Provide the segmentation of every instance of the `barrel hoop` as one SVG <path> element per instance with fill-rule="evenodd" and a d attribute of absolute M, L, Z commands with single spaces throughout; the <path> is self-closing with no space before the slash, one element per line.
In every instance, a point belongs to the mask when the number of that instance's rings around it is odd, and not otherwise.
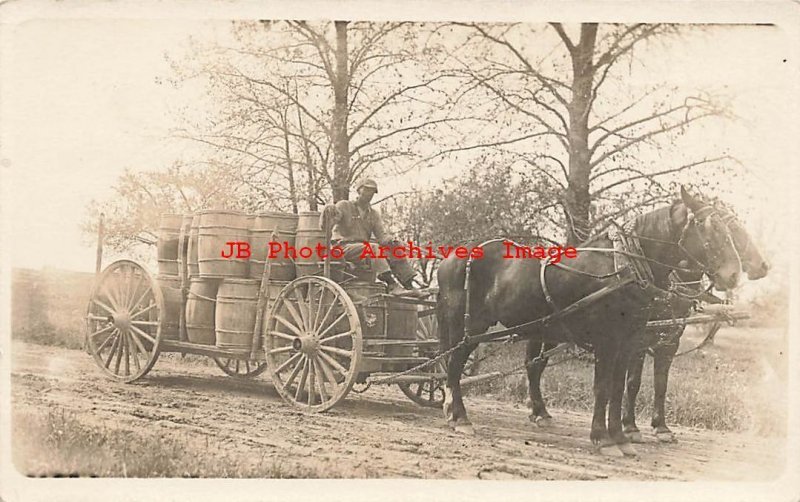
<path fill-rule="evenodd" d="M 206 297 L 190 290 L 189 292 L 188 290 L 188 296 L 191 296 L 211 302 L 217 301 L 213 298 Z"/>

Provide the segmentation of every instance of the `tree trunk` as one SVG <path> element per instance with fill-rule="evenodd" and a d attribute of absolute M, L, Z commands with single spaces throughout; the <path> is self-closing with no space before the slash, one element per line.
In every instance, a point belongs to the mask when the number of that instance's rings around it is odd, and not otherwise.
<path fill-rule="evenodd" d="M 333 84 L 334 96 L 334 105 L 332 123 L 332 128 L 334 148 L 334 172 L 332 189 L 334 202 L 349 199 L 349 182 L 350 160 L 348 128 L 348 92 L 350 77 L 349 73 L 348 58 L 347 21 L 335 21 L 336 39 L 335 56 L 336 66 Z"/>
<path fill-rule="evenodd" d="M 296 107 L 299 132 L 302 139 L 303 151 L 305 161 L 304 163 L 308 177 L 307 182 L 307 192 L 306 199 L 310 211 L 318 211 L 318 199 L 319 191 L 317 186 L 316 173 L 314 164 L 310 149 L 309 140 L 304 127 L 303 119 L 303 115 L 299 107 Z M 295 102 L 299 101 L 296 89 L 295 91 Z"/>
<path fill-rule="evenodd" d="M 589 190 L 590 166 L 590 153 L 588 143 L 589 128 L 588 124 L 591 104 L 591 96 L 595 70 L 593 60 L 597 31 L 597 23 L 588 23 L 581 26 L 580 42 L 570 51 L 573 70 L 573 78 L 571 87 L 572 95 L 568 108 L 569 116 L 569 173 L 565 204 L 568 244 L 573 245 L 579 243 L 589 236 L 591 227 L 590 214 L 591 203 Z"/>
<path fill-rule="evenodd" d="M 289 134 L 289 126 L 287 116 L 289 112 L 288 105 L 285 113 L 281 116 L 283 124 L 284 142 L 284 152 L 287 165 L 287 175 L 289 186 L 290 196 L 292 209 L 292 213 L 297 214 L 298 212 L 298 200 L 295 180 L 294 177 L 294 167 L 292 158 Z"/>

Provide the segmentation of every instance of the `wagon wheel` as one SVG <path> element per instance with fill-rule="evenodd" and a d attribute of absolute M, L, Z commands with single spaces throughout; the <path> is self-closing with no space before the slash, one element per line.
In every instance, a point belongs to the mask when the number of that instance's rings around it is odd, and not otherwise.
<path fill-rule="evenodd" d="M 86 341 L 89 349 L 99 367 L 109 376 L 119 381 L 130 382 L 142 377 L 150 370 L 158 358 L 162 334 L 162 317 L 164 310 L 164 300 L 158 285 L 143 267 L 132 261 L 120 260 L 109 265 L 101 274 L 94 285 L 87 310 L 87 324 Z"/>
<path fill-rule="evenodd" d="M 238 378 L 253 378 L 263 373 L 268 368 L 265 362 L 243 360 L 234 358 L 217 358 L 213 358 L 219 368 L 227 375 Z"/>
<path fill-rule="evenodd" d="M 424 382 L 402 383 L 398 384 L 403 393 L 414 402 L 425 407 L 441 407 L 444 402 L 444 389 L 445 379 L 432 378 Z M 418 318 L 416 340 L 438 340 L 438 323 L 435 316 L 431 315 Z M 482 346 L 478 346 L 470 355 L 465 365 L 462 376 L 469 376 L 477 374 Z M 429 372 L 447 374 L 446 360 L 442 360 L 423 370 Z"/>
<path fill-rule="evenodd" d="M 329 409 L 345 397 L 354 384 L 360 363 L 362 350 L 362 332 L 356 307 L 343 289 L 334 282 L 324 277 L 304 276 L 293 281 L 284 287 L 274 302 L 264 325 L 264 346 L 267 363 L 274 386 L 284 400 L 306 411 L 320 412 Z"/>

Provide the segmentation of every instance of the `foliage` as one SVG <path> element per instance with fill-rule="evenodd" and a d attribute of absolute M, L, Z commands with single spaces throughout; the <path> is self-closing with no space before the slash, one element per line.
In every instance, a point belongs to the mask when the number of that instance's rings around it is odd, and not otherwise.
<path fill-rule="evenodd" d="M 15 411 L 13 418 L 13 450 L 15 467 L 24 475 L 42 477 L 193 477 L 244 478 L 307 478 L 344 477 L 339 473 L 293 465 L 289 462 L 282 462 L 265 454 L 260 457 L 244 459 L 234 454 L 225 454 L 230 445 L 205 435 L 202 439 L 204 450 L 218 452 L 199 462 L 196 455 L 187 450 L 187 444 L 198 442 L 198 436 L 180 432 L 168 438 L 153 433 L 116 430 L 110 426 L 90 425 L 82 418 L 61 408 L 55 408 L 42 415 Z"/>

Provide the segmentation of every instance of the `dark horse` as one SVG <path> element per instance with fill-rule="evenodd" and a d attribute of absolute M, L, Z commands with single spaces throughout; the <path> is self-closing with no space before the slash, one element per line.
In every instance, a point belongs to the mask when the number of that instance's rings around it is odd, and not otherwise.
<path fill-rule="evenodd" d="M 607 286 L 618 284 L 629 269 L 616 270 L 613 252 L 585 251 L 569 261 L 568 267 L 552 266 L 546 268 L 547 296 L 540 280 L 541 261 L 533 259 L 506 259 L 504 243 L 494 241 L 484 245 L 484 258 L 470 261 L 451 257 L 443 261 L 438 270 L 439 293 L 437 307 L 441 350 L 454 349 L 449 358 L 444 413 L 449 425 L 458 431 L 473 432 L 461 397 L 460 378 L 464 364 L 476 343 L 460 342 L 464 336 L 466 304 L 469 295 L 470 335 L 481 334 L 498 321 L 509 328 L 552 314 L 554 305 L 563 308 Z M 654 299 L 654 293 L 634 282 L 628 282 L 608 295 L 548 327 L 537 325 L 516 329 L 519 336 L 535 336 L 547 341 L 574 341 L 591 345 L 595 354 L 594 391 L 595 402 L 590 437 L 594 445 L 601 448 L 615 445 L 626 454 L 635 454 L 622 430 L 621 412 L 626 370 L 631 351 L 630 337 L 643 331 L 649 317 L 649 308 Z M 668 273 L 683 261 L 690 260 L 711 276 L 719 287 L 732 288 L 737 284 L 741 265 L 725 224 L 713 209 L 696 200 L 681 188 L 681 200 L 636 218 L 631 229 L 641 240 L 641 254 L 649 260 L 655 284 L 666 284 Z M 592 248 L 613 251 L 614 244 L 606 234 L 588 243 Z M 465 286 L 468 264 L 471 268 L 467 292 Z"/>
<path fill-rule="evenodd" d="M 640 386 L 645 355 L 648 349 L 652 351 L 654 362 L 654 411 L 651 423 L 658 440 L 667 442 L 675 439 L 665 422 L 665 400 L 670 366 L 678 348 L 685 325 L 655 331 L 645 330 L 634 347 L 627 373 L 623 417 L 624 433 L 634 442 L 642 442 L 642 436 L 635 422 L 635 404 Z M 529 339 L 526 355 L 529 379 L 529 390 L 532 406 L 531 421 L 543 427 L 550 426 L 552 418 L 547 411 L 541 392 L 540 385 L 542 374 L 548 363 L 548 357 L 537 357 L 553 348 L 555 344 L 542 342 L 540 338 Z M 749 280 L 757 280 L 766 276 L 769 266 L 743 226 L 726 209 L 717 209 L 730 232 L 733 242 L 742 262 L 742 271 L 746 273 Z M 711 294 L 704 294 L 696 287 L 690 289 L 682 296 L 677 296 L 653 303 L 650 313 L 650 320 L 665 320 L 687 317 L 695 303 L 694 297 L 700 301 L 717 301 Z M 676 270 L 675 275 L 680 284 L 700 284 L 701 274 Z"/>
<path fill-rule="evenodd" d="M 642 436 L 635 422 L 635 403 L 640 386 L 643 366 L 647 347 L 652 351 L 654 379 L 654 409 L 651 424 L 658 440 L 668 442 L 674 440 L 674 435 L 666 425 L 665 412 L 665 399 L 670 367 L 677 351 L 685 326 L 678 326 L 656 331 L 647 331 L 639 349 L 635 352 L 630 361 L 626 381 L 626 391 L 623 418 L 624 433 L 634 442 L 642 442 Z M 735 219 L 734 215 L 723 210 L 719 210 L 731 234 L 735 248 L 740 256 L 742 264 L 742 271 L 746 273 L 749 280 L 757 280 L 766 276 L 769 269 L 769 265 L 743 226 Z M 651 311 L 651 320 L 662 320 L 686 317 L 690 313 L 694 303 L 693 299 L 683 297 L 657 303 Z M 698 284 L 700 275 L 683 272 L 675 272 L 678 278 L 682 283 Z M 712 301 L 716 298 L 693 292 L 686 296 L 697 296 L 699 300 L 708 299 Z"/>

